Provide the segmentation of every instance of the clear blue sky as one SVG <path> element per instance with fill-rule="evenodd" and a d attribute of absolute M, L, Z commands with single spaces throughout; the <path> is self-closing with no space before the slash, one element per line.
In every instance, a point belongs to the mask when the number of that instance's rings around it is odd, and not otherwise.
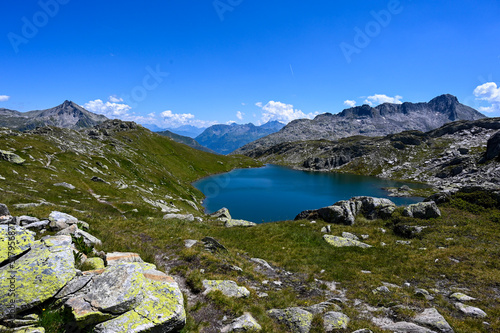
<path fill-rule="evenodd" d="M 214 121 L 261 122 L 276 119 L 284 121 L 325 112 L 337 113 L 349 105 L 360 105 L 367 101 L 375 105 L 384 101 L 427 101 L 443 93 L 454 94 L 464 103 L 482 110 L 489 116 L 500 116 L 500 4 L 498 0 L 471 1 L 457 0 L 429 1 L 415 0 L 367 1 L 197 0 L 105 1 L 85 0 L 5 1 L 0 16 L 0 107 L 24 111 L 54 107 L 67 99 L 106 115 L 169 126 L 184 124 L 207 125 Z"/>

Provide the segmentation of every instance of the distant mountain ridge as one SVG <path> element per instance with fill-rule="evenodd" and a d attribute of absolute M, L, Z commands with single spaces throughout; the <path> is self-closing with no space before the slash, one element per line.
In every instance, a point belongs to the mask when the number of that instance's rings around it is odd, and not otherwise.
<path fill-rule="evenodd" d="M 213 150 L 221 154 L 228 154 L 237 149 L 251 142 L 282 129 L 285 125 L 277 121 L 271 121 L 260 126 L 257 126 L 251 123 L 245 124 L 238 124 L 224 125 L 222 124 L 214 125 L 208 128 L 195 138 L 200 144 Z"/>
<path fill-rule="evenodd" d="M 163 131 L 155 132 L 160 135 L 169 137 L 175 141 L 179 143 L 182 143 L 187 145 L 195 149 L 215 154 L 216 153 L 212 150 L 199 144 L 196 140 L 190 137 L 177 134 L 167 130 Z"/>
<path fill-rule="evenodd" d="M 169 131 L 176 134 L 192 138 L 194 139 L 195 138 L 203 132 L 207 127 L 205 127 L 201 128 L 190 125 L 183 125 L 175 128 L 167 128 L 165 129 Z"/>
<path fill-rule="evenodd" d="M 278 132 L 269 135 L 246 145 L 233 152 L 235 154 L 242 154 L 251 155 L 253 150 L 257 149 L 261 151 L 281 143 L 309 140 L 335 140 L 356 135 L 373 136 L 383 136 L 409 130 L 417 130 L 425 132 L 435 129 L 449 122 L 460 120 L 478 120 L 486 117 L 474 109 L 460 103 L 456 96 L 446 94 L 437 97 L 428 102 L 416 103 L 407 102 L 400 104 L 385 103 L 375 107 L 364 105 L 343 110 L 338 114 L 325 113 L 317 116 L 313 120 L 305 119 L 294 120 Z"/>
<path fill-rule="evenodd" d="M 107 117 L 90 112 L 73 102 L 67 100 L 61 104 L 51 109 L 22 112 L 6 109 L 0 109 L 0 127 L 6 127 L 23 131 L 45 126 L 51 126 L 74 129 L 85 128 L 89 128 L 108 120 Z"/>

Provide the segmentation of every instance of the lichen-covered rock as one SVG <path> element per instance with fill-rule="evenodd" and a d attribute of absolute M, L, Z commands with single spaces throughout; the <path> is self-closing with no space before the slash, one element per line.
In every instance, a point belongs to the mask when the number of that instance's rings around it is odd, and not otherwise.
<path fill-rule="evenodd" d="M 89 233 L 79 229 L 77 229 L 74 234 L 75 238 L 76 236 L 77 238 L 82 237 L 86 245 L 87 244 L 88 246 L 92 246 L 101 245 L 102 244 L 101 240 L 90 234 Z"/>
<path fill-rule="evenodd" d="M 9 256 L 15 256 L 20 254 L 30 249 L 30 247 L 34 244 L 35 240 L 34 237 L 35 233 L 24 228 L 19 226 L 7 225 L 0 225 L 0 263 L 1 263 L 9 258 Z"/>
<path fill-rule="evenodd" d="M 202 283 L 205 289 L 204 294 L 207 294 L 213 291 L 217 290 L 221 292 L 226 296 L 238 298 L 247 297 L 251 294 L 250 293 L 247 288 L 243 287 L 239 287 L 234 281 L 228 280 L 203 280 Z"/>
<path fill-rule="evenodd" d="M 244 313 L 244 315 L 235 319 L 229 324 L 225 326 L 221 329 L 221 333 L 238 332 L 254 332 L 261 331 L 262 329 L 261 325 L 254 319 L 250 313 Z"/>
<path fill-rule="evenodd" d="M 231 220 L 227 220 L 225 224 L 225 227 L 248 227 L 252 227 L 257 225 L 256 223 L 244 220 L 234 219 L 229 219 Z"/>
<path fill-rule="evenodd" d="M 483 318 L 487 317 L 487 314 L 482 310 L 476 307 L 470 306 L 468 306 L 462 303 L 455 303 L 455 307 L 458 309 L 465 315 L 478 318 Z"/>
<path fill-rule="evenodd" d="M 15 296 L 11 294 L 7 292 L 0 293 L 0 320 L 11 314 L 11 309 L 8 307 L 14 296 L 16 303 L 16 313 L 29 309 L 51 298 L 72 279 L 75 277 L 76 273 L 74 262 L 73 252 L 71 248 L 71 237 L 67 236 L 57 236 L 45 238 L 36 242 L 31 246 L 31 250 L 12 263 L 0 268 L 0 290 L 7 291 L 14 285 Z"/>
<path fill-rule="evenodd" d="M 57 211 L 54 211 L 50 213 L 49 217 L 49 221 L 52 222 L 58 221 L 66 223 L 68 226 L 73 224 L 77 224 L 78 220 L 77 218 L 72 216 L 68 214 Z"/>
<path fill-rule="evenodd" d="M 359 197 L 354 197 L 349 200 L 340 201 L 331 206 L 325 207 L 315 210 L 303 211 L 295 217 L 295 220 L 306 219 L 321 219 L 329 223 L 350 225 L 354 224 L 357 215 L 362 214 L 369 219 L 383 218 L 387 218 L 394 212 L 396 205 L 390 200 L 383 198 L 378 198 L 361 196 Z"/>
<path fill-rule="evenodd" d="M 306 333 L 310 332 L 313 316 L 314 315 L 307 311 L 297 307 L 291 307 L 293 308 L 279 309 L 273 309 L 268 311 L 269 316 L 273 318 L 279 322 L 286 325 L 293 333 Z"/>
<path fill-rule="evenodd" d="M 370 248 L 371 246 L 365 243 L 351 239 L 330 235 L 323 235 L 324 240 L 334 247 L 355 247 L 366 248 Z"/>
<path fill-rule="evenodd" d="M 195 221 L 194 220 L 194 216 L 191 214 L 167 214 L 163 216 L 163 219 L 169 220 L 170 219 L 175 219 L 191 222 Z"/>
<path fill-rule="evenodd" d="M 324 328 L 326 332 L 331 332 L 335 330 L 343 329 L 347 329 L 348 324 L 350 320 L 350 318 L 344 314 L 340 312 L 339 312 L 332 311 L 328 312 L 323 316 Z"/>
<path fill-rule="evenodd" d="M 137 253 L 125 252 L 113 252 L 111 253 L 107 253 L 106 256 L 106 261 L 108 266 L 112 266 L 124 263 L 137 262 L 141 263 L 144 262 L 141 257 Z"/>
<path fill-rule="evenodd" d="M 457 292 L 450 295 L 450 298 L 455 300 L 461 302 L 473 301 L 477 299 L 459 292 Z"/>
<path fill-rule="evenodd" d="M 211 214 L 211 216 L 216 218 L 221 221 L 225 222 L 231 220 L 232 218 L 228 209 L 226 208 L 222 208 L 216 212 Z"/>
<path fill-rule="evenodd" d="M 334 303 L 330 300 L 331 301 L 327 301 L 316 304 L 306 307 L 301 307 L 302 309 L 307 311 L 313 314 L 314 315 L 323 313 L 328 309 L 336 311 L 340 311 L 342 309 L 338 305 Z"/>
<path fill-rule="evenodd" d="M 382 329 L 397 333 L 437 333 L 434 331 L 426 328 L 409 322 L 397 322 L 395 323 L 389 324 L 381 327 Z"/>
<path fill-rule="evenodd" d="M 403 210 L 403 216 L 418 218 L 423 219 L 428 219 L 440 217 L 441 213 L 439 209 L 434 201 L 427 202 L 422 202 L 410 205 Z"/>
<path fill-rule="evenodd" d="M 68 226 L 68 227 L 57 232 L 56 235 L 75 235 L 75 234 L 78 229 L 77 225 L 76 224 L 72 224 L 74 225 Z"/>
<path fill-rule="evenodd" d="M 434 308 L 428 308 L 414 318 L 414 321 L 419 324 L 426 325 L 434 328 L 441 332 L 446 333 L 453 333 L 454 331 L 442 315 Z"/>
<path fill-rule="evenodd" d="M 0 159 L 16 164 L 23 164 L 25 161 L 26 160 L 22 158 L 16 154 L 8 151 L 2 150 L 0 150 Z"/>
<path fill-rule="evenodd" d="M 102 269 L 105 267 L 103 259 L 102 259 L 98 257 L 92 257 L 94 258 L 89 258 L 87 259 L 82 263 L 81 270 L 86 271 Z"/>

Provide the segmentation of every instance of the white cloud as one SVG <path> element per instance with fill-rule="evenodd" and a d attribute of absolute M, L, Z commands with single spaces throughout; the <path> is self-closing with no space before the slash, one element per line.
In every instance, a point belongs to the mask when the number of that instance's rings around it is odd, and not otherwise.
<path fill-rule="evenodd" d="M 368 104 L 371 106 L 376 106 L 384 103 L 401 104 L 403 104 L 402 103 L 401 99 L 404 97 L 397 95 L 393 97 L 392 97 L 382 94 L 376 94 L 372 96 L 368 96 L 364 103 Z"/>
<path fill-rule="evenodd" d="M 344 100 L 344 105 L 345 105 L 352 108 L 353 107 L 356 105 L 356 101 L 352 100 L 346 100 L 345 102 Z"/>
<path fill-rule="evenodd" d="M 264 107 L 263 106 L 263 103 L 262 102 L 259 102 L 255 103 L 256 106 L 260 108 Z"/>
<path fill-rule="evenodd" d="M 246 113 L 240 112 L 242 111 L 237 111 L 236 116 L 239 120 L 242 120 L 245 114 Z"/>
<path fill-rule="evenodd" d="M 4 102 L 9 100 L 10 98 L 10 96 L 4 95 L 0 95 L 0 102 Z"/>
<path fill-rule="evenodd" d="M 178 125 L 179 126 L 188 124 L 189 121 L 195 118 L 196 117 L 192 114 L 188 113 L 178 114 L 174 113 L 170 110 L 165 110 L 167 111 L 163 111 L 160 115 L 164 119 L 165 123 L 168 123 L 174 126 Z"/>
<path fill-rule="evenodd" d="M 478 100 L 486 101 L 492 104 L 491 106 L 487 107 L 480 107 L 478 111 L 491 113 L 492 112 L 500 112 L 500 89 L 495 82 L 488 82 L 475 88 L 474 94 Z"/>
<path fill-rule="evenodd" d="M 306 114 L 300 110 L 293 108 L 293 105 L 274 101 L 269 101 L 267 104 L 261 107 L 263 111 L 260 123 L 266 123 L 270 121 L 276 120 L 284 123 L 288 123 L 293 120 L 297 119 L 306 118 L 312 119 L 318 112 L 314 113 L 310 113 Z"/>
<path fill-rule="evenodd" d="M 97 100 L 87 102 L 82 106 L 87 110 L 96 113 L 104 115 L 109 118 L 113 119 L 114 118 L 127 116 L 127 112 L 132 108 L 129 105 L 121 103 L 116 103 L 111 101 L 111 96 L 109 101 L 104 103 L 101 99 L 95 99 Z"/>
<path fill-rule="evenodd" d="M 110 96 L 108 100 L 110 101 L 108 102 L 116 103 L 123 102 L 123 99 L 116 96 L 117 95 L 114 95 Z"/>

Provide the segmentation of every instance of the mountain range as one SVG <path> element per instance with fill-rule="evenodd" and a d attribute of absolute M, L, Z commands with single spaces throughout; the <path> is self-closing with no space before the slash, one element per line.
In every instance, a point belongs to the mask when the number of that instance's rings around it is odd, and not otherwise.
<path fill-rule="evenodd" d="M 208 148 L 203 146 L 200 144 L 194 139 L 190 137 L 177 134 L 168 130 L 163 130 L 165 131 L 161 131 L 155 132 L 158 134 L 169 137 L 175 141 L 179 143 L 182 143 L 191 147 L 195 149 L 215 154 L 216 152 Z"/>
<path fill-rule="evenodd" d="M 51 126 L 74 129 L 92 127 L 107 120 L 105 116 L 96 114 L 88 111 L 82 107 L 73 102 L 67 100 L 59 106 L 44 110 L 38 110 L 26 112 L 22 112 L 6 109 L 0 109 L 0 126 L 24 131 L 25 130 L 35 129 L 36 127 Z"/>
<path fill-rule="evenodd" d="M 426 132 L 437 128 L 449 122 L 460 120 L 478 120 L 486 117 L 474 109 L 460 103 L 456 96 L 446 94 L 437 97 L 426 103 L 413 103 L 407 102 L 400 104 L 385 103 L 375 107 L 364 105 L 347 109 L 337 114 L 326 113 L 318 115 L 313 119 L 299 119 L 291 122 L 278 132 L 274 133 L 250 143 L 234 151 L 233 154 L 243 154 L 251 156 L 254 150 L 263 151 L 281 143 L 309 140 L 335 140 L 346 137 L 359 135 L 368 136 L 382 136 L 409 130 L 415 130 Z"/>
<path fill-rule="evenodd" d="M 220 124 L 212 126 L 203 131 L 200 135 L 195 138 L 200 144 L 211 149 L 220 154 L 228 154 L 241 147 L 251 142 L 278 131 L 286 125 L 277 121 L 270 121 L 265 124 L 257 126 L 251 123 L 245 124 L 236 124 L 226 125 Z"/>

